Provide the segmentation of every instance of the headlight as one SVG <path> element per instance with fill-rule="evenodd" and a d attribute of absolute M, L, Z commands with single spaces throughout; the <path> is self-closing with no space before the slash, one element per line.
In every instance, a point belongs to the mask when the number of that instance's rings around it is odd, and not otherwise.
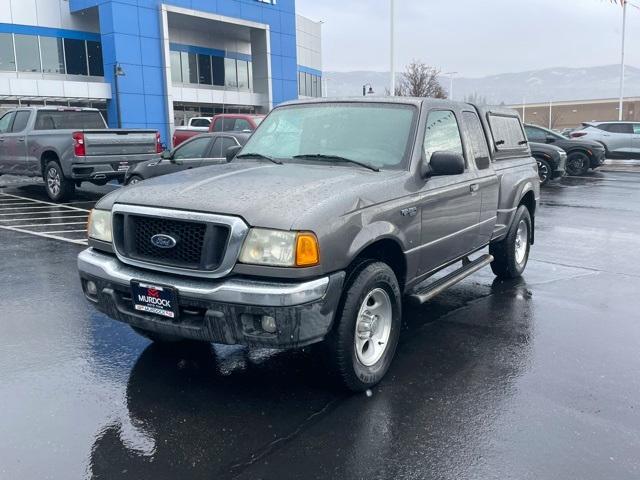
<path fill-rule="evenodd" d="M 250 230 L 245 241 L 239 257 L 241 263 L 285 267 L 305 267 L 317 265 L 319 261 L 319 249 L 316 236 L 310 232 L 295 232 L 255 228 Z"/>
<path fill-rule="evenodd" d="M 89 237 L 98 240 L 106 242 L 112 242 L 112 218 L 111 211 L 93 209 L 91 212 L 88 219 L 88 225 L 87 229 Z"/>

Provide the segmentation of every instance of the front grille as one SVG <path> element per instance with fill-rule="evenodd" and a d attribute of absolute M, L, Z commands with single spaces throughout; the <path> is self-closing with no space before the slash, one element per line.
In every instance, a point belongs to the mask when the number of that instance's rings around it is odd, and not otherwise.
<path fill-rule="evenodd" d="M 123 257 L 142 262 L 163 266 L 192 270 L 213 271 L 219 266 L 224 256 L 229 236 L 229 226 L 197 221 L 178 220 L 160 217 L 122 213 L 115 213 L 113 220 L 114 240 L 117 250 Z M 167 235 L 175 240 L 175 246 L 168 248 L 161 248 L 152 243 L 152 238 L 157 235 Z"/>

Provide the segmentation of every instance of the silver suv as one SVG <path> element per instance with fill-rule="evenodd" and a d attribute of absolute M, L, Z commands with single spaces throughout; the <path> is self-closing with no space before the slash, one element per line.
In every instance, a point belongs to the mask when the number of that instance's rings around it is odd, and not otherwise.
<path fill-rule="evenodd" d="M 583 124 L 583 128 L 574 131 L 570 133 L 571 138 L 577 138 L 593 140 L 603 144 L 607 153 L 607 158 L 620 159 L 640 159 L 640 122 L 589 122 Z"/>

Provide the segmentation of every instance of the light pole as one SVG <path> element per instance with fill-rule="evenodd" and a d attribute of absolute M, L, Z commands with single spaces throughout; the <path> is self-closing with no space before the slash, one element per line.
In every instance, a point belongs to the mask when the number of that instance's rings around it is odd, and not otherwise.
<path fill-rule="evenodd" d="M 460 72 L 446 72 L 445 75 L 448 75 L 450 78 L 449 100 L 453 100 L 453 88 L 454 76 Z"/>
<path fill-rule="evenodd" d="M 624 93 L 625 73 L 625 50 L 626 28 L 627 0 L 622 0 L 623 9 L 622 30 L 622 41 L 620 82 L 619 114 L 619 121 L 622 121 L 624 116 L 623 113 Z"/>
<path fill-rule="evenodd" d="M 117 115 L 117 128 L 122 128 L 121 113 L 119 93 L 119 77 L 126 75 L 125 71 L 119 63 L 114 64 L 115 96 L 115 103 Z"/>
<path fill-rule="evenodd" d="M 395 72 L 395 0 L 390 0 L 390 96 L 395 96 L 396 75 Z"/>
<path fill-rule="evenodd" d="M 371 85 L 371 84 L 366 83 L 368 84 L 364 84 L 362 88 L 363 93 L 363 97 L 365 97 L 368 95 L 372 95 L 375 93 Z M 367 88 L 368 86 L 368 90 L 367 92 Z"/>

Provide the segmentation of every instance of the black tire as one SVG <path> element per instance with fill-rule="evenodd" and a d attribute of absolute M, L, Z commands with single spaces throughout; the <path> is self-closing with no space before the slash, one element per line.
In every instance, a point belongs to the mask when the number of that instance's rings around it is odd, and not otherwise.
<path fill-rule="evenodd" d="M 46 163 L 43 173 L 43 178 L 45 185 L 45 189 L 48 196 L 53 202 L 61 202 L 73 198 L 75 191 L 75 183 L 65 177 L 61 167 L 57 161 L 53 160 Z"/>
<path fill-rule="evenodd" d="M 139 175 L 136 174 L 132 175 L 128 178 L 126 185 L 130 185 L 138 183 L 145 179 Z"/>
<path fill-rule="evenodd" d="M 348 277 L 333 328 L 324 343 L 326 359 L 330 370 L 343 386 L 354 392 L 363 391 L 376 385 L 386 373 L 394 357 L 401 327 L 401 294 L 397 279 L 392 269 L 385 263 L 373 261 L 361 265 Z M 389 300 L 389 322 L 375 321 L 376 325 L 368 332 L 372 338 L 363 342 L 374 342 L 373 335 L 377 333 L 377 327 L 387 325 L 389 329 L 388 338 L 379 359 L 369 366 L 362 363 L 356 351 L 356 328 L 362 326 L 360 312 L 365 307 L 363 302 L 371 299 L 372 294 L 381 296 Z M 373 353 L 376 347 L 369 347 Z M 379 346 L 383 343 L 375 341 Z M 361 342 L 363 337 L 359 336 Z"/>
<path fill-rule="evenodd" d="M 137 327 L 131 326 L 132 329 L 138 334 L 150 340 L 155 343 L 162 344 L 176 344 L 183 343 L 196 342 L 194 341 L 188 340 L 182 337 L 159 333 L 142 329 Z"/>
<path fill-rule="evenodd" d="M 566 162 L 566 171 L 568 175 L 573 176 L 579 176 L 583 175 L 587 173 L 590 167 L 590 159 L 585 153 L 581 152 L 574 152 L 569 154 Z"/>
<path fill-rule="evenodd" d="M 540 185 L 543 186 L 547 184 L 551 180 L 552 172 L 550 164 L 546 160 L 537 158 L 536 159 L 538 166 L 538 172 L 540 181 Z"/>
<path fill-rule="evenodd" d="M 490 244 L 490 254 L 495 258 L 491 265 L 492 272 L 499 278 L 504 279 L 513 279 L 521 276 L 525 269 L 527 264 L 529 255 L 532 235 L 532 222 L 530 213 L 526 206 L 521 205 L 517 210 L 511 226 L 505 238 L 499 242 Z M 516 251 L 521 242 L 518 242 L 519 228 L 523 222 L 526 227 L 526 246 L 524 252 L 524 257 L 518 260 Z"/>

